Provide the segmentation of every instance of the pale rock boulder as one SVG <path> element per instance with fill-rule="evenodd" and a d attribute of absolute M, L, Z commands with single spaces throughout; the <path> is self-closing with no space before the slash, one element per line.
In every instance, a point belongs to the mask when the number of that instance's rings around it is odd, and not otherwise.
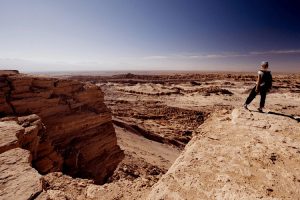
<path fill-rule="evenodd" d="M 0 200 L 7 200 L 11 199 L 18 200 L 32 199 L 38 195 L 42 192 L 42 185 L 41 176 L 35 169 L 31 167 L 30 162 L 31 164 L 31 155 L 29 151 L 19 148 L 15 148 L 0 154 Z"/>
<path fill-rule="evenodd" d="M 28 199 L 32 199 L 42 192 L 42 176 L 31 165 L 36 155 L 40 139 L 43 133 L 43 125 L 39 117 L 33 114 L 28 116 L 18 117 L 8 117 L 0 119 L 0 191 L 0 199 L 6 200 L 9 199 L 23 200 Z"/>
<path fill-rule="evenodd" d="M 8 150 L 18 147 L 19 145 L 18 137 L 20 137 L 20 135 L 24 134 L 24 128 L 19 125 L 18 125 L 16 121 L 9 121 L 1 122 L 0 120 L 0 153 L 2 153 Z"/>

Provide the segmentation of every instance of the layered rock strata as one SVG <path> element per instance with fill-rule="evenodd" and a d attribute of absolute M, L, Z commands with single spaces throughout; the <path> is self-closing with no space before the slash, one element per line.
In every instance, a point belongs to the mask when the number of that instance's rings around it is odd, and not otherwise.
<path fill-rule="evenodd" d="M 31 152 L 33 165 L 42 175 L 54 171 L 62 171 L 72 176 L 75 176 L 94 179 L 98 183 L 104 183 L 114 170 L 123 157 L 123 153 L 117 144 L 117 140 L 112 123 L 111 113 L 104 103 L 104 97 L 100 88 L 91 84 L 85 84 L 78 81 L 67 80 L 52 78 L 32 76 L 21 74 L 15 71 L 0 71 L 0 113 L 2 121 L 10 119 L 9 116 L 15 116 L 15 122 L 23 127 L 24 139 L 18 137 L 22 131 L 11 122 L 6 122 L 16 129 L 17 135 L 10 135 L 13 140 L 6 141 L 2 138 L 0 150 L 3 152 L 13 148 L 20 147 L 27 149 Z M 33 142 L 28 142 L 31 137 L 37 140 Z M 26 115 L 30 115 L 29 119 L 25 117 Z"/>

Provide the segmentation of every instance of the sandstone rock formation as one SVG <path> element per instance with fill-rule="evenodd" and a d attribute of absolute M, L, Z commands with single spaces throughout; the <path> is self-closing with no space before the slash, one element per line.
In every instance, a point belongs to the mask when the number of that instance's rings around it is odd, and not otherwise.
<path fill-rule="evenodd" d="M 30 115 L 30 116 L 15 118 L 17 117 L 6 118 L 2 118 L 0 124 L 0 135 L 1 133 L 0 145 L 0 199 L 32 199 L 42 192 L 42 184 L 41 180 L 42 176 L 31 166 L 32 159 L 36 156 L 37 147 L 39 142 L 39 137 L 38 135 L 42 129 L 42 124 L 40 118 L 36 115 Z M 29 150 L 20 149 L 20 147 L 24 148 Z M 23 126 L 19 125 L 21 122 Z"/>
<path fill-rule="evenodd" d="M 38 195 L 42 192 L 42 187 L 41 176 L 35 169 L 30 166 L 31 158 L 30 152 L 19 148 L 15 148 L 7 151 L 1 154 L 0 155 L 0 199 L 3 200 L 13 199 L 15 200 L 28 199 L 32 199 Z"/>
<path fill-rule="evenodd" d="M 239 109 L 235 109 L 232 113 L 217 115 L 211 118 L 200 127 L 202 133 L 194 137 L 186 147 L 184 152 L 175 162 L 169 170 L 154 187 L 149 196 L 148 199 L 246 199 L 298 199 L 300 195 L 300 139 L 299 135 L 300 131 L 300 127 L 298 122 L 289 118 L 265 113 L 251 112 Z"/>
<path fill-rule="evenodd" d="M 103 94 L 99 87 L 91 84 L 86 84 L 76 81 L 32 76 L 21 74 L 15 71 L 0 71 L 0 113 L 2 129 L 1 132 L 1 145 L 0 149 L 1 153 L 19 147 L 29 150 L 32 156 L 32 164 L 42 175 L 54 171 L 62 171 L 68 175 L 94 179 L 98 183 L 104 183 L 114 170 L 123 157 L 123 153 L 117 144 L 117 140 L 112 123 L 111 113 L 104 103 Z"/>

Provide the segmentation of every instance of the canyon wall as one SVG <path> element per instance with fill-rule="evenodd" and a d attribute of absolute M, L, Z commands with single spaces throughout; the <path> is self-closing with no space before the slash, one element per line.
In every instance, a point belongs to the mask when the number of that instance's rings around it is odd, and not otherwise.
<path fill-rule="evenodd" d="M 117 165 L 123 159 L 123 153 L 117 144 L 117 140 L 112 123 L 111 113 L 104 103 L 104 96 L 100 88 L 92 84 L 87 84 L 77 81 L 26 75 L 20 74 L 16 71 L 0 71 L 0 116 L 7 124 L 9 119 L 24 128 L 24 139 L 17 138 L 16 141 L 10 142 L 3 141 L 1 152 L 6 152 L 10 149 L 20 147 L 31 152 L 33 166 L 42 174 L 57 171 L 62 171 L 67 174 L 73 176 L 93 179 L 98 183 L 104 183 L 108 177 L 112 174 Z M 29 137 L 35 138 L 35 141 L 31 141 Z M 29 128 L 32 123 L 34 128 Z"/>

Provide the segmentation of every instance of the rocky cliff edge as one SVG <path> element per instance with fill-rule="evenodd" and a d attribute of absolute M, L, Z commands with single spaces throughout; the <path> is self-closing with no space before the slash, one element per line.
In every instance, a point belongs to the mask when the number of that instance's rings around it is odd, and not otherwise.
<path fill-rule="evenodd" d="M 300 125 L 296 120 L 272 114 L 253 112 L 241 109 L 236 109 L 231 113 L 218 113 L 199 127 L 201 134 L 194 137 L 190 143 L 186 146 L 185 150 L 168 171 L 154 187 L 147 199 L 170 199 L 174 200 L 179 199 L 289 199 L 298 199 L 300 195 Z"/>
<path fill-rule="evenodd" d="M 20 199 L 31 199 L 41 191 L 41 186 L 40 179 L 41 175 L 51 172 L 59 171 L 75 177 L 88 178 L 93 180 L 97 183 L 104 183 L 113 172 L 123 157 L 123 153 L 117 144 L 117 138 L 112 123 L 111 113 L 104 103 L 104 97 L 100 88 L 92 84 L 87 84 L 76 81 L 19 74 L 17 71 L 0 71 L 0 159 L 1 167 L 0 172 L 1 198 L 9 199 L 11 195 L 16 195 L 13 190 L 17 191 L 25 197 Z"/>

